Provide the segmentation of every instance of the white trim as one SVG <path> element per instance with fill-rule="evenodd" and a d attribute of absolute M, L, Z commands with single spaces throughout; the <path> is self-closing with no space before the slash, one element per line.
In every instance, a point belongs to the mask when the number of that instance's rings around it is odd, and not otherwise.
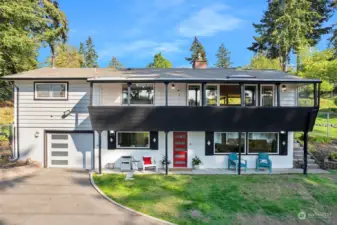
<path fill-rule="evenodd" d="M 93 172 L 92 170 L 89 174 L 89 176 L 91 184 L 94 188 L 100 195 L 111 203 L 128 211 L 132 213 L 134 213 L 138 215 L 143 216 L 146 218 L 151 219 L 158 222 L 169 225 L 177 225 L 175 224 L 170 222 L 154 217 L 151 216 L 140 212 L 132 209 L 121 204 L 113 200 L 104 194 L 96 185 L 93 179 Z"/>
<path fill-rule="evenodd" d="M 214 132 L 213 134 L 214 138 L 213 136 L 214 139 L 213 144 L 213 151 L 214 155 L 222 155 L 232 153 L 230 152 L 216 152 L 215 143 L 216 145 L 215 140 L 215 135 L 218 133 L 222 134 L 223 133 L 238 133 L 240 132 Z M 244 133 L 244 151 L 240 153 L 242 154 L 246 154 L 246 147 L 247 143 L 246 132 L 241 132 L 243 135 Z M 226 134 L 226 138 L 227 140 L 227 136 Z"/>
<path fill-rule="evenodd" d="M 68 92 L 68 83 L 66 82 L 35 82 L 34 85 L 34 95 L 35 99 L 40 100 L 67 100 Z M 54 97 L 52 96 L 53 88 L 53 84 L 64 84 L 65 86 L 65 96 L 63 97 Z M 37 86 L 40 84 L 47 84 L 51 85 L 51 89 L 49 91 L 49 97 L 39 97 L 38 94 Z"/>
<path fill-rule="evenodd" d="M 116 148 L 119 149 L 150 149 L 150 132 L 146 131 L 119 131 L 115 132 L 116 134 Z M 147 147 L 121 147 L 118 142 L 118 134 L 120 133 L 147 133 L 148 135 L 148 142 Z"/>
<path fill-rule="evenodd" d="M 277 132 L 247 132 L 247 141 L 248 139 L 247 146 L 247 153 L 248 155 L 252 155 L 260 153 L 260 152 L 256 152 L 252 153 L 249 152 L 249 134 L 252 133 L 273 133 L 277 134 L 277 152 L 261 152 L 262 153 L 267 153 L 271 155 L 279 155 L 279 142 L 280 138 L 279 137 L 279 133 Z"/>
<path fill-rule="evenodd" d="M 199 102 L 198 106 L 202 106 L 202 85 L 200 84 L 187 83 L 186 94 L 186 106 L 189 106 L 189 86 L 199 86 Z"/>
<path fill-rule="evenodd" d="M 269 84 L 264 84 L 260 86 L 260 106 L 261 106 L 265 107 L 261 104 L 264 104 L 262 103 L 263 91 L 262 93 L 263 87 L 272 87 L 273 90 L 272 91 L 273 94 L 272 99 L 273 101 L 272 106 L 275 106 L 275 96 L 276 98 L 275 91 L 275 85 Z"/>

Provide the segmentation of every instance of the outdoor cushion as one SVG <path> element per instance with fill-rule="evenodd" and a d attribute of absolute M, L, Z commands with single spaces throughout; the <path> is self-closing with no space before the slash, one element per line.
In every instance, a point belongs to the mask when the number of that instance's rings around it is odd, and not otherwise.
<path fill-rule="evenodd" d="M 261 159 L 260 162 L 262 164 L 268 164 L 269 163 L 267 159 Z"/>
<path fill-rule="evenodd" d="M 241 164 L 244 165 L 246 164 L 246 161 L 242 159 L 241 160 Z M 234 160 L 236 164 L 237 162 L 238 164 L 238 160 Z"/>
<path fill-rule="evenodd" d="M 147 165 L 151 165 L 152 164 L 151 157 L 143 157 L 144 164 Z"/>

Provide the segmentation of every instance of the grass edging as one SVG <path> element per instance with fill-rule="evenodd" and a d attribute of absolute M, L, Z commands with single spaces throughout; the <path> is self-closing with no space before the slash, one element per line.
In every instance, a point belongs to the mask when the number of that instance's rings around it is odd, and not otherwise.
<path fill-rule="evenodd" d="M 95 183 L 93 179 L 93 173 L 94 173 L 93 171 L 89 173 L 90 181 L 91 184 L 96 190 L 99 194 L 111 203 L 117 206 L 129 211 L 138 215 L 143 216 L 150 219 L 155 220 L 155 221 L 170 225 L 178 225 L 155 217 L 145 214 L 130 208 L 123 205 L 113 200 L 103 193 Z"/>

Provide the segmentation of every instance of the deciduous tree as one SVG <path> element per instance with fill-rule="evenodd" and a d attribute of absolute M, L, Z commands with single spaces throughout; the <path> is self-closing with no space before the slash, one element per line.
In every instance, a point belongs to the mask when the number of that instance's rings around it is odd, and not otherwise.
<path fill-rule="evenodd" d="M 83 59 L 84 61 L 83 55 L 79 54 L 75 46 L 70 46 L 65 44 L 61 44 L 55 49 L 56 53 L 55 60 L 55 66 L 58 68 L 80 68 L 83 63 Z M 51 63 L 51 59 L 50 57 L 48 61 Z"/>

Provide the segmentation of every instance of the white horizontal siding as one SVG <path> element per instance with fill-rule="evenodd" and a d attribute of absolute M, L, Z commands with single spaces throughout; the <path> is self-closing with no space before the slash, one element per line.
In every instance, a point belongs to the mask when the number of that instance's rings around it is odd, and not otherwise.
<path fill-rule="evenodd" d="M 90 103 L 90 86 L 88 82 L 84 81 L 68 81 L 68 100 L 34 100 L 34 81 L 17 81 L 14 83 L 18 86 L 20 91 L 19 96 L 19 122 L 21 127 L 53 128 L 57 127 L 75 129 L 91 129 L 91 126 L 88 111 L 88 107 Z M 64 118 L 61 117 L 65 114 L 70 114 Z"/>
<path fill-rule="evenodd" d="M 281 84 L 280 87 L 281 88 L 280 95 L 280 102 L 281 106 L 296 106 L 297 104 L 297 87 L 294 85 L 292 85 L 286 84 L 286 91 L 282 91 L 282 85 L 284 84 Z"/>

